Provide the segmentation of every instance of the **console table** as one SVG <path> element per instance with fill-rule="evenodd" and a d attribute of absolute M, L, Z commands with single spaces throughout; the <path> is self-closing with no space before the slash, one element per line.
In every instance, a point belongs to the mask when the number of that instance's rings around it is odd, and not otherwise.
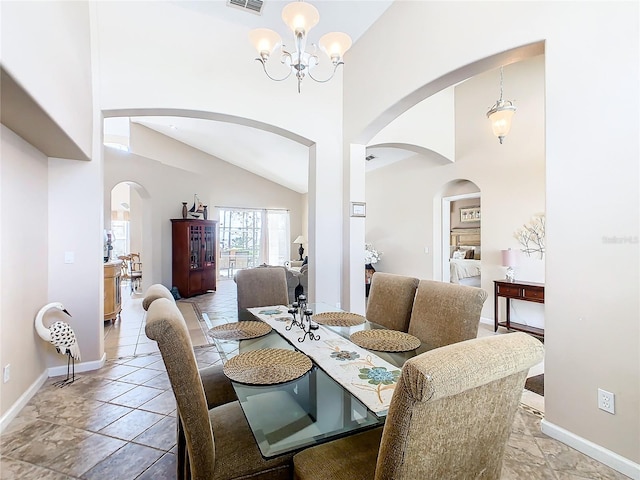
<path fill-rule="evenodd" d="M 540 303 L 544 303 L 544 290 L 545 288 L 543 283 L 501 280 L 503 281 L 494 281 L 494 289 L 495 293 L 494 304 L 494 331 L 497 331 L 499 325 L 508 329 L 526 332 L 544 338 L 544 329 L 513 322 L 510 321 L 510 300 L 519 300 Z M 498 300 L 500 296 L 506 298 L 506 322 L 499 322 L 499 307 Z"/>

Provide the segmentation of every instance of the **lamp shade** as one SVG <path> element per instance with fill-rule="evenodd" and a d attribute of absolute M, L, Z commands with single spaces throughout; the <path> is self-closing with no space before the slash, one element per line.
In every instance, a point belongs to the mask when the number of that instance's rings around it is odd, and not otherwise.
<path fill-rule="evenodd" d="M 340 32 L 331 32 L 322 36 L 319 41 L 319 47 L 333 60 L 339 61 L 347 50 L 351 47 L 352 41 L 348 34 Z"/>
<path fill-rule="evenodd" d="M 299 235 L 294 241 L 293 243 L 296 244 L 301 244 L 305 243 L 305 240 L 303 236 L 301 235 Z"/>
<path fill-rule="evenodd" d="M 279 34 L 272 30 L 265 28 L 260 28 L 249 31 L 249 38 L 261 57 L 265 56 L 268 58 L 276 47 L 281 43 L 281 38 Z"/>
<path fill-rule="evenodd" d="M 314 6 L 306 2 L 296 1 L 285 6 L 282 11 L 282 18 L 286 25 L 295 33 L 298 31 L 303 31 L 307 33 L 319 22 L 319 12 Z"/>
<path fill-rule="evenodd" d="M 516 251 L 511 249 L 507 249 L 509 250 L 503 250 L 501 251 L 502 257 L 502 265 L 508 267 L 513 267 L 517 266 L 517 258 Z"/>
<path fill-rule="evenodd" d="M 504 104 L 496 107 L 488 113 L 494 135 L 501 139 L 508 135 L 511 127 L 512 119 L 516 109 L 515 106 Z"/>

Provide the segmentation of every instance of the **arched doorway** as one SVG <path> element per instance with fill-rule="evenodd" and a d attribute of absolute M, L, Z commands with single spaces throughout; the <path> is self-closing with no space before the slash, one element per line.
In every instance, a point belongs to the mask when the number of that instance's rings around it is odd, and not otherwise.
<path fill-rule="evenodd" d="M 150 251 L 150 247 L 152 239 L 149 229 L 145 229 L 146 218 L 145 211 L 146 199 L 148 195 L 142 186 L 134 182 L 125 181 L 119 183 L 112 188 L 110 197 L 109 227 L 112 237 L 112 249 L 110 257 L 111 261 L 122 261 L 122 282 L 123 288 L 132 293 L 143 293 L 143 261 L 146 251 Z"/>
<path fill-rule="evenodd" d="M 440 274 L 442 281 L 480 287 L 481 283 L 481 193 L 479 187 L 474 183 L 468 180 L 459 179 L 449 182 L 444 188 L 441 199 L 442 211 L 442 261 Z"/>

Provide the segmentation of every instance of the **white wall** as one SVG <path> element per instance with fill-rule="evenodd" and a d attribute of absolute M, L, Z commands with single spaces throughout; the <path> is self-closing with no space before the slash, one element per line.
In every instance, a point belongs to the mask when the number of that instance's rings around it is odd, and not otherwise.
<path fill-rule="evenodd" d="M 154 283 L 162 283 L 170 288 L 172 284 L 171 259 L 171 219 L 182 218 L 181 211 L 183 200 L 191 204 L 194 193 L 209 207 L 209 219 L 219 219 L 215 206 L 232 207 L 289 209 L 292 233 L 301 231 L 304 205 L 303 195 L 269 181 L 139 125 L 132 125 L 131 147 L 134 153 L 128 153 L 113 149 L 105 149 L 105 203 L 110 204 L 109 199 L 111 188 L 120 182 L 127 181 L 141 185 L 149 198 L 143 199 L 140 208 L 149 218 L 149 226 L 142 229 L 144 260 L 143 287 Z M 167 165 L 168 161 L 176 158 L 184 159 L 191 171 Z M 147 156 L 140 155 L 143 151 Z"/>
<path fill-rule="evenodd" d="M 79 147 L 90 157 L 92 141 L 92 96 L 89 17 L 88 3 L 83 1 L 68 2 L 64 1 L 30 2 L 10 1 L 3 2 L 1 19 L 2 65 Z"/>
<path fill-rule="evenodd" d="M 470 180 L 480 187 L 482 207 L 482 286 L 488 293 L 493 293 L 493 280 L 504 277 L 504 268 L 500 266 L 500 249 L 521 247 L 512 236 L 518 226 L 527 222 L 532 214 L 544 210 L 544 61 L 544 57 L 540 56 L 505 68 L 513 92 L 523 105 L 514 118 L 513 136 L 509 135 L 502 146 L 492 134 L 489 123 L 484 114 L 496 88 L 495 74 L 491 72 L 479 75 L 456 87 L 455 105 L 457 158 L 450 165 L 434 166 L 427 157 L 418 155 L 366 174 L 367 201 L 366 240 L 383 252 L 382 260 L 376 265 L 376 270 L 415 276 L 428 279 L 440 279 L 443 251 L 448 252 L 448 244 L 442 244 L 440 198 L 450 194 L 449 183 L 458 179 Z M 539 326 L 542 321 L 541 306 L 516 305 L 513 319 Z M 518 279 L 544 282 L 544 261 L 536 260 L 531 268 L 518 268 Z M 493 319 L 493 295 L 489 295 L 481 316 Z M 530 322 L 532 309 L 536 321 Z M 429 254 L 425 254 L 424 247 L 429 247 Z"/>
<path fill-rule="evenodd" d="M 1 221 L 0 252 L 2 260 L 0 264 L 0 284 L 2 288 L 2 300 L 0 304 L 0 366 L 10 364 L 11 380 L 0 388 L 0 415 L 4 415 L 7 411 L 43 372 L 47 364 L 47 355 L 55 352 L 54 347 L 39 339 L 34 328 L 34 319 L 39 309 L 49 302 L 47 281 L 48 225 L 46 204 L 48 195 L 47 178 L 47 159 L 44 155 L 4 126 L 0 126 L 0 217 Z M 34 213 L 25 215 L 25 211 Z"/>
<path fill-rule="evenodd" d="M 345 76 L 345 140 L 367 141 L 359 136 L 391 107 L 406 105 L 402 98 L 450 72 L 521 45 L 545 40 L 545 135 L 547 238 L 545 326 L 545 431 L 585 449 L 593 441 L 596 451 L 628 472 L 638 472 L 640 427 L 640 390 L 638 276 L 638 118 L 638 3 L 632 2 L 395 2 L 384 17 L 352 48 L 352 62 Z M 520 221 L 510 224 L 484 215 L 499 205 L 498 198 L 490 196 L 479 168 L 475 174 L 464 175 L 482 188 L 483 232 L 493 231 L 496 237 L 507 238 Z M 597 387 L 616 393 L 616 415 L 611 415 L 597 409 Z M 514 118 L 514 129 L 500 151 L 497 144 L 494 161 L 508 166 L 506 155 L 517 130 L 522 110 Z M 525 150 L 511 156 L 511 171 L 494 171 L 509 180 L 524 167 Z M 500 195 L 506 199 L 526 194 L 505 180 Z M 517 58 L 506 55 L 489 62 L 493 68 Z M 487 25 L 500 25 L 501 35 L 487 35 Z M 480 118 L 495 99 L 495 95 L 483 100 Z M 429 60 L 412 63 L 412 69 L 402 68 L 408 57 Z M 424 212 L 425 225 L 433 222 L 428 204 Z M 457 145 L 458 162 L 464 162 L 462 145 Z M 426 187 L 413 181 L 405 189 Z M 384 69 L 377 68 L 381 57 L 387 62 Z M 490 254 L 482 259 L 498 263 Z M 417 169 L 416 162 L 409 162 L 409 168 Z M 466 161 L 473 159 L 467 147 Z M 422 265 L 411 271 L 426 271 Z M 411 31 L 411 42 L 405 41 Z"/>
<path fill-rule="evenodd" d="M 47 368 L 66 372 L 66 358 L 41 341 L 33 329 L 33 320 L 38 309 L 50 301 L 62 301 L 73 316 L 69 321 L 77 336 L 83 361 L 100 361 L 102 349 L 102 180 L 99 162 L 80 162 L 63 159 L 45 158 L 32 147 L 15 138 L 3 130 L 2 146 L 10 152 L 2 157 L 11 167 L 3 177 L 2 197 L 10 200 L 3 204 L 1 222 L 3 235 L 12 235 L 10 240 L 3 239 L 2 256 L 3 285 L 2 294 L 3 322 L 11 319 L 11 325 L 3 331 L 2 340 L 12 345 L 2 352 L 4 362 L 12 364 L 12 381 L 2 387 L 2 415 L 5 420 L 25 398 L 24 394 L 36 388 Z M 82 2 L 2 2 L 2 65 L 51 119 L 56 128 L 36 134 L 53 136 L 52 143 L 68 144 L 70 138 L 90 159 L 93 143 L 92 86 L 88 3 Z M 25 218 L 3 208 L 15 202 L 35 213 Z M 74 252 L 74 264 L 64 264 L 65 252 Z M 20 235 L 21 229 L 40 231 L 40 236 Z M 13 259 L 21 260 L 18 266 Z"/>
<path fill-rule="evenodd" d="M 435 151 L 452 162 L 455 158 L 455 144 L 456 140 L 455 129 L 454 88 L 449 88 L 439 92 L 419 103 L 391 122 L 372 139 L 368 145 L 395 143 L 415 145 Z"/>

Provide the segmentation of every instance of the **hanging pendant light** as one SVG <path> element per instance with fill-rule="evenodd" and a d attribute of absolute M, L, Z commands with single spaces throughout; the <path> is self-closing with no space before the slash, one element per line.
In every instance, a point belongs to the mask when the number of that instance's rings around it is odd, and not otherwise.
<path fill-rule="evenodd" d="M 500 98 L 490 109 L 486 114 L 491 122 L 494 135 L 498 137 L 500 144 L 502 144 L 505 136 L 509 133 L 511 126 L 511 121 L 516 109 L 511 100 L 503 101 L 503 68 L 501 65 L 500 70 Z"/>

